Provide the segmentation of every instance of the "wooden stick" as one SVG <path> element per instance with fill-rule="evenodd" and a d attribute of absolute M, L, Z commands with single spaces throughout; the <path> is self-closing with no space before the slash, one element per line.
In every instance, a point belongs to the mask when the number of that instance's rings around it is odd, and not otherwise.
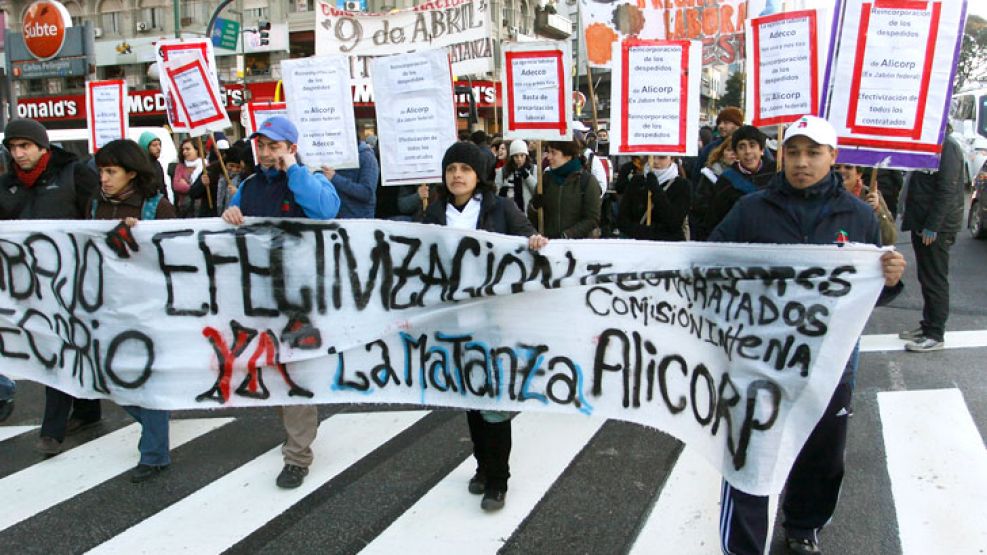
<path fill-rule="evenodd" d="M 588 90 L 590 95 L 590 99 L 592 111 L 592 129 L 595 134 L 598 129 L 598 116 L 596 96 L 591 67 L 587 57 L 586 68 L 587 66 Z"/>
<path fill-rule="evenodd" d="M 536 157 L 537 179 L 536 192 L 539 196 L 543 194 L 542 148 L 542 141 L 536 141 Z M 539 234 L 544 234 L 544 214 L 543 207 L 537 208 L 538 214 L 538 228 Z M 541 202 L 544 202 L 543 197 Z"/>
<path fill-rule="evenodd" d="M 878 176 L 879 166 L 873 166 L 872 171 L 869 182 L 869 192 L 872 192 L 878 189 L 878 182 L 877 180 Z"/>
<path fill-rule="evenodd" d="M 777 145 L 776 154 L 776 171 L 781 173 L 782 169 L 782 147 L 783 135 L 784 129 L 782 123 L 777 126 L 776 145 Z"/>
<path fill-rule="evenodd" d="M 214 209 L 214 205 L 212 199 L 211 192 L 208 184 L 205 188 L 207 202 L 209 209 Z M 201 135 L 197 137 L 199 152 L 203 153 L 205 152 L 203 143 Z M 203 174 L 207 173 L 206 172 L 206 160 L 203 160 Z"/>
<path fill-rule="evenodd" d="M 649 189 L 647 196 L 646 213 L 645 212 L 646 221 L 646 225 L 650 226 L 652 222 L 652 204 L 653 202 L 652 193 Z M 654 155 L 649 156 L 649 167 L 650 171 L 654 171 Z M 647 170 L 645 173 L 645 178 L 647 178 L 646 174 Z"/>

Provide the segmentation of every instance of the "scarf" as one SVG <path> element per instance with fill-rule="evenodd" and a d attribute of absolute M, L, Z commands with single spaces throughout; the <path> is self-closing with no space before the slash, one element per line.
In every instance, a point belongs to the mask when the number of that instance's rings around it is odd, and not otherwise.
<path fill-rule="evenodd" d="M 132 196 L 136 192 L 136 188 L 131 183 L 121 192 L 114 195 L 107 195 L 101 188 L 99 192 L 101 199 L 110 204 L 120 204 Z"/>
<path fill-rule="evenodd" d="M 184 165 L 191 170 L 191 174 L 189 178 L 189 184 L 190 186 L 195 183 L 195 182 L 201 174 L 204 168 L 204 166 L 202 158 L 198 158 L 192 161 L 184 161 Z"/>
<path fill-rule="evenodd" d="M 474 195 L 461 210 L 454 205 L 451 198 L 446 206 L 446 225 L 451 228 L 472 230 L 477 229 L 478 222 L 481 210 L 482 195 Z"/>
<path fill-rule="evenodd" d="M 46 170 L 51 157 L 51 151 L 46 151 L 41 157 L 35 167 L 30 170 L 22 170 L 15 162 L 13 165 L 17 179 L 28 188 L 32 188 L 40 177 Z"/>
<path fill-rule="evenodd" d="M 559 167 L 554 169 L 548 169 L 546 173 L 556 184 L 561 185 L 565 182 L 566 178 L 571 174 L 582 169 L 582 164 L 581 160 L 577 158 L 573 158 L 573 159 Z"/>
<path fill-rule="evenodd" d="M 662 185 L 670 182 L 679 176 L 678 167 L 674 163 L 662 170 L 653 170 L 653 172 L 656 176 L 659 184 Z"/>

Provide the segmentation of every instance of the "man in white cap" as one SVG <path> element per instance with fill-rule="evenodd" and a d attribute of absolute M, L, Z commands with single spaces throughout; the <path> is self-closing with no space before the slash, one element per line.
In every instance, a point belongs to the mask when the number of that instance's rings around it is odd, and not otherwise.
<path fill-rule="evenodd" d="M 881 246 L 879 225 L 872 208 L 843 188 L 841 180 L 832 169 L 837 157 L 837 137 L 834 129 L 825 119 L 805 115 L 787 129 L 783 144 L 783 170 L 763 189 L 742 197 L 710 236 L 709 241 L 790 244 L 827 244 L 849 242 L 869 243 Z M 860 351 L 855 348 L 827 408 L 803 446 L 789 474 L 782 503 L 787 548 L 791 554 L 821 554 L 817 533 L 831 518 L 835 510 L 844 473 L 844 453 L 853 382 Z M 729 554 L 760 554 L 765 552 L 768 535 L 768 497 L 747 494 L 724 482 L 722 492 L 720 531 L 723 552 Z M 904 256 L 891 250 L 881 257 L 885 285 L 877 304 L 886 304 L 903 289 L 900 279 L 905 267 Z"/>
<path fill-rule="evenodd" d="M 603 161 L 596 154 L 596 135 L 592 133 L 592 130 L 581 121 L 576 120 L 572 124 L 574 132 L 574 139 L 579 143 L 582 150 L 582 156 L 585 160 L 585 166 L 596 179 L 600 186 L 601 190 L 601 197 L 607 190 L 610 182 L 609 173 Z"/>

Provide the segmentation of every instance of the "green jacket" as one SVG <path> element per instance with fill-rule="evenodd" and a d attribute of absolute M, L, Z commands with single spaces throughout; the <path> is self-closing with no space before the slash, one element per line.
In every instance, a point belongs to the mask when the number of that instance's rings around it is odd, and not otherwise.
<path fill-rule="evenodd" d="M 599 225 L 601 200 L 601 189 L 597 180 L 590 173 L 584 178 L 585 186 L 580 183 L 581 176 L 586 170 L 572 172 L 561 185 L 547 175 L 543 175 L 543 186 L 542 203 L 544 215 L 544 236 L 551 239 L 574 239 L 594 237 Z M 529 205 L 528 213 L 529 219 L 537 225 L 538 219 L 538 211 Z"/>

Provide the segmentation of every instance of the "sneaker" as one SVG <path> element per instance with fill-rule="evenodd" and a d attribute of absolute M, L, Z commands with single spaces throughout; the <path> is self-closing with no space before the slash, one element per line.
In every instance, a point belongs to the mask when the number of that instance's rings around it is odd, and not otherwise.
<path fill-rule="evenodd" d="M 62 443 L 50 437 L 42 436 L 35 444 L 35 450 L 42 454 L 49 456 L 53 456 L 61 453 L 64 449 Z"/>
<path fill-rule="evenodd" d="M 818 544 L 818 542 L 811 538 L 802 538 L 786 537 L 786 542 L 789 553 L 793 555 L 808 555 L 810 554 L 821 555 L 822 552 Z"/>
<path fill-rule="evenodd" d="M 920 327 L 918 328 L 901 332 L 898 335 L 899 339 L 911 341 L 920 338 L 924 336 L 924 329 Z"/>
<path fill-rule="evenodd" d="M 0 402 L 0 422 L 4 422 L 9 418 L 12 413 L 15 405 L 14 399 L 7 399 Z"/>
<path fill-rule="evenodd" d="M 130 472 L 130 481 L 133 483 L 140 483 L 149 480 L 158 476 L 169 468 L 169 465 L 156 466 L 143 464 L 139 464 Z"/>
<path fill-rule="evenodd" d="M 501 509 L 504 507 L 505 503 L 506 492 L 498 489 L 487 489 L 484 493 L 484 495 L 481 501 L 481 508 L 486 511 L 492 511 Z"/>
<path fill-rule="evenodd" d="M 927 337 L 920 337 L 906 343 L 905 348 L 907 351 L 914 352 L 926 352 L 942 350 L 944 347 L 944 342 Z"/>
<path fill-rule="evenodd" d="M 468 487 L 468 491 L 472 494 L 484 494 L 486 487 L 486 478 L 484 474 L 478 472 L 469 480 Z"/>
<path fill-rule="evenodd" d="M 101 420 L 86 421 L 76 418 L 70 418 L 66 424 L 65 435 L 68 436 L 76 434 L 99 424 Z"/>
<path fill-rule="evenodd" d="M 290 464 L 286 464 L 276 480 L 276 485 L 281 488 L 290 489 L 299 487 L 303 482 L 308 473 L 308 468 Z"/>

